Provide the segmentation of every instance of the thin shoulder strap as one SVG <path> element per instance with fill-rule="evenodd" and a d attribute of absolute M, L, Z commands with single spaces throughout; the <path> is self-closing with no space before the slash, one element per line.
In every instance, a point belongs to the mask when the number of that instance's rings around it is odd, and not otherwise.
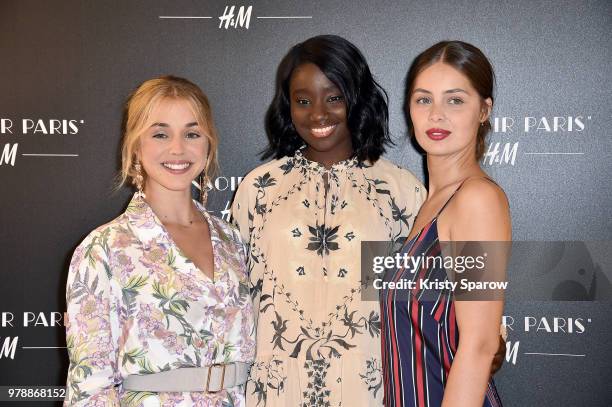
<path fill-rule="evenodd" d="M 436 216 L 437 219 L 446 207 L 455 195 L 458 192 L 465 182 L 471 179 L 485 179 L 491 182 L 499 187 L 499 185 L 494 181 L 490 178 L 485 176 L 483 177 L 469 177 L 463 180 L 460 184 L 455 190 L 445 203 L 441 208 Z"/>
<path fill-rule="evenodd" d="M 437 219 L 439 216 L 449 203 L 455 195 L 463 185 L 467 178 L 466 177 L 460 184 L 451 195 L 444 204 L 438 212 L 436 216 Z"/>

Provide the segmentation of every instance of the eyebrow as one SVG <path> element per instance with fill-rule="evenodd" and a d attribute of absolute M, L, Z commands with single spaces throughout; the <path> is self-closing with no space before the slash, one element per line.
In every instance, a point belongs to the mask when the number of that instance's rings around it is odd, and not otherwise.
<path fill-rule="evenodd" d="M 468 92 L 463 89 L 459 88 L 453 88 L 455 89 L 451 89 L 444 91 L 444 94 L 454 93 L 458 93 L 463 92 L 461 93 L 469 94 Z M 430 94 L 433 93 L 429 91 L 421 88 L 417 88 L 413 90 L 413 93 L 419 92 L 424 93 Z"/>
<path fill-rule="evenodd" d="M 161 122 L 156 122 L 151 125 L 151 127 L 166 127 L 164 128 L 170 127 L 169 124 Z M 190 122 L 192 123 L 187 123 L 185 126 L 185 128 L 195 127 L 199 125 L 198 124 L 197 122 Z"/>
<path fill-rule="evenodd" d="M 339 88 L 335 85 L 324 86 L 324 91 L 336 91 L 341 92 Z M 309 91 L 308 89 L 302 88 L 298 88 L 300 89 L 295 89 L 290 93 L 308 93 Z"/>

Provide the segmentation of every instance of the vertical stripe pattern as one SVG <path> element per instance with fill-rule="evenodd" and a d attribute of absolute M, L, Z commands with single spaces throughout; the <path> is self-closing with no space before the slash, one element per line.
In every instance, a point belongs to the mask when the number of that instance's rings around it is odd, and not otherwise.
<path fill-rule="evenodd" d="M 441 405 L 448 375 L 459 343 L 459 334 L 455 314 L 454 302 L 450 291 L 426 289 L 418 284 L 423 279 L 443 281 L 447 279 L 446 272 L 443 267 L 427 267 L 423 264 L 415 270 L 402 268 L 390 271 L 385 277 L 385 282 L 414 281 L 415 287 L 411 289 L 381 289 L 382 347 L 385 399 L 385 407 L 433 407 Z M 437 216 L 403 247 L 402 254 L 406 253 L 413 258 L 439 256 L 441 251 L 438 237 Z M 488 407 L 496 407 L 502 405 L 492 378 L 488 384 L 483 406 Z"/>

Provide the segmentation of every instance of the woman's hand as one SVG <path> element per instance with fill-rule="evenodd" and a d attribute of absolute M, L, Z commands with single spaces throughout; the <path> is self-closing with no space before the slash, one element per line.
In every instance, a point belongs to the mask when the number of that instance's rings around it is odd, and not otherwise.
<path fill-rule="evenodd" d="M 493 359 L 491 367 L 491 375 L 495 374 L 502 367 L 506 352 L 506 342 L 500 334 L 499 339 L 499 346 L 497 351 Z"/>

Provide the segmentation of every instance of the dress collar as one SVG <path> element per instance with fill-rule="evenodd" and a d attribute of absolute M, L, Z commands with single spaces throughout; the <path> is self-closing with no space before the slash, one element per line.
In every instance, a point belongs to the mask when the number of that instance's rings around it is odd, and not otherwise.
<path fill-rule="evenodd" d="M 352 168 L 358 166 L 359 162 L 356 156 L 350 158 L 339 162 L 332 165 L 332 167 L 328 170 L 321 164 L 315 161 L 312 161 L 306 158 L 303 153 L 305 146 L 303 146 L 295 152 L 293 157 L 291 157 L 294 166 L 299 168 L 300 167 L 310 170 L 317 173 L 323 173 L 327 172 L 336 173 L 342 172 Z"/>
<path fill-rule="evenodd" d="M 155 240 L 158 242 L 173 243 L 169 234 L 161 222 L 148 203 L 136 193 L 132 198 L 125 211 L 125 214 L 135 235 L 141 242 L 146 243 Z M 209 213 L 199 202 L 193 200 L 196 207 L 208 223 L 212 242 L 219 241 L 219 232 Z"/>

